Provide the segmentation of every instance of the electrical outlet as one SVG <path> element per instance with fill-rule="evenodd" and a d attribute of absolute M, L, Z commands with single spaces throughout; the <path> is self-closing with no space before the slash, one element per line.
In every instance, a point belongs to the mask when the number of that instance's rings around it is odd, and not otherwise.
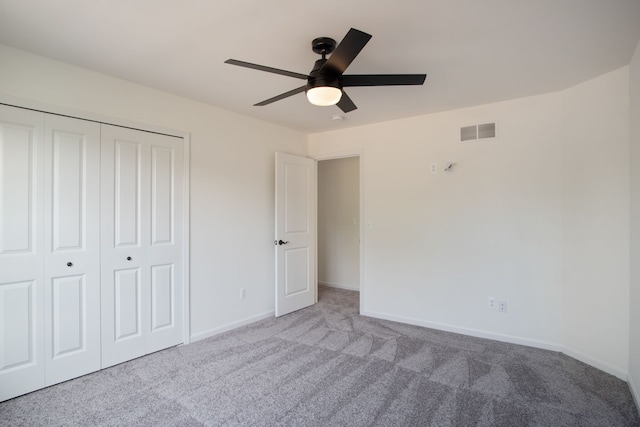
<path fill-rule="evenodd" d="M 240 299 L 243 300 L 246 298 L 246 293 L 245 288 L 240 288 Z"/>
<path fill-rule="evenodd" d="M 507 312 L 507 301 L 498 301 L 498 312 L 505 313 Z"/>
<path fill-rule="evenodd" d="M 437 173 L 438 171 L 438 165 L 434 163 L 431 163 L 431 173 Z"/>
<path fill-rule="evenodd" d="M 497 303 L 496 302 L 496 298 L 494 297 L 489 297 L 488 300 L 488 308 L 491 310 L 495 310 L 496 308 Z"/>

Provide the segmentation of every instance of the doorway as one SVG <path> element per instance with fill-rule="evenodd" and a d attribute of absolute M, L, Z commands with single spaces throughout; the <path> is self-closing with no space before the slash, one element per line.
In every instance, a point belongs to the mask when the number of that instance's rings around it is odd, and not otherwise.
<path fill-rule="evenodd" d="M 318 183 L 317 234 L 318 284 L 330 287 L 360 292 L 360 311 L 363 306 L 362 253 L 362 213 L 361 156 L 356 155 L 318 160 Z"/>

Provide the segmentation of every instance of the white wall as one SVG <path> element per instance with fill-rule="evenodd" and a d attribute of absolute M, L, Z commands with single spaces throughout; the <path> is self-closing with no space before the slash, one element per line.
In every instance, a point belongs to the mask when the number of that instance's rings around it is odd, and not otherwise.
<path fill-rule="evenodd" d="M 357 148 L 364 149 L 364 267 L 366 304 L 364 310 L 370 314 L 465 330 L 487 331 L 549 343 L 559 342 L 557 305 L 561 305 L 561 215 L 562 197 L 561 180 L 560 95 L 547 95 L 502 103 L 314 135 L 310 136 L 310 156 Z M 499 120 L 499 139 L 463 144 L 458 142 L 460 126 Z M 508 314 L 500 314 L 486 308 L 489 295 L 508 302 Z M 443 169 L 447 162 L 456 162 L 452 172 L 444 174 Z M 430 173 L 431 163 L 437 163 L 438 173 Z"/>
<path fill-rule="evenodd" d="M 273 239 L 274 213 L 274 151 L 306 155 L 306 135 L 239 115 L 200 103 L 0 45 L 0 94 L 31 100 L 132 121 L 190 132 L 191 146 L 191 249 L 191 335 L 200 338 L 245 320 L 271 314 L 274 309 L 274 262 Z M 240 287 L 246 288 L 246 300 L 239 300 Z"/>
<path fill-rule="evenodd" d="M 627 151 L 626 127 L 627 67 L 565 91 L 453 111 L 325 133 L 309 135 L 309 155 L 320 156 L 351 149 L 364 151 L 364 314 L 561 350 L 568 344 L 574 355 L 623 378 L 627 371 L 628 317 L 625 300 L 628 296 L 628 166 L 624 161 Z M 498 121 L 498 139 L 459 144 L 459 126 Z M 487 309 L 489 296 L 509 302 L 506 315 Z M 441 171 L 447 162 L 456 162 L 451 174 Z M 597 312 L 589 310 L 600 299 L 607 301 Z M 431 162 L 439 166 L 435 176 L 429 170 Z M 577 321 L 583 319 L 592 330 L 585 330 Z M 581 280 L 585 280 L 582 294 L 577 291 Z M 589 244 L 581 247 L 581 232 Z M 568 263 L 563 262 L 570 249 Z M 580 120 L 580 129 L 573 128 Z"/>
<path fill-rule="evenodd" d="M 318 162 L 318 282 L 340 288 L 355 290 L 359 290 L 360 246 L 359 242 L 360 224 L 359 205 L 360 201 L 359 188 L 359 157 L 354 157 L 326 160 Z"/>
<path fill-rule="evenodd" d="M 596 365 L 603 362 L 610 369 L 618 369 L 625 377 L 628 370 L 629 292 L 629 104 L 628 66 L 566 90 L 563 94 L 563 169 L 562 184 L 564 189 L 563 206 L 563 271 L 564 297 L 563 320 L 564 332 L 563 343 L 570 354 Z"/>
<path fill-rule="evenodd" d="M 631 280 L 630 301 L 630 338 L 629 361 L 629 381 L 638 407 L 640 408 L 640 41 L 636 48 L 630 67 L 630 117 L 631 173 Z"/>

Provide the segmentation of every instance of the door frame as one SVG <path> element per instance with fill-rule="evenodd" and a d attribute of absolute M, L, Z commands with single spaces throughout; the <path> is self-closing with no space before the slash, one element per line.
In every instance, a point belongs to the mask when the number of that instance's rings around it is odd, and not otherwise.
<path fill-rule="evenodd" d="M 54 115 L 58 115 L 106 124 L 176 137 L 183 138 L 183 226 L 183 248 L 182 253 L 184 265 L 182 279 L 184 284 L 183 289 L 183 344 L 188 345 L 191 341 L 190 318 L 190 244 L 190 152 L 191 144 L 189 132 L 114 117 L 103 114 L 79 110 L 29 99 L 21 98 L 9 95 L 0 94 L 0 104 L 31 110 Z"/>
<path fill-rule="evenodd" d="M 309 156 L 318 162 L 326 160 L 332 160 L 346 158 L 357 157 L 359 160 L 358 164 L 359 168 L 359 236 L 360 236 L 359 243 L 359 313 L 363 314 L 365 305 L 365 288 L 364 265 L 364 239 L 365 241 L 364 226 L 364 152 L 361 148 L 341 151 Z M 317 289 L 318 284 L 316 279 L 316 303 L 318 294 Z M 316 255 L 318 239 L 316 235 Z M 317 223 L 316 225 L 316 234 L 317 232 Z"/>

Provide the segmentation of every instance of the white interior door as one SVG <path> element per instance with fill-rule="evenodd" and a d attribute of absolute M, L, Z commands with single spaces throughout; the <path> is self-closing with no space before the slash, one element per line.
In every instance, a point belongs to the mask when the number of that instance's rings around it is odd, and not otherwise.
<path fill-rule="evenodd" d="M 280 316 L 311 305 L 317 301 L 316 239 L 317 173 L 316 160 L 282 153 L 276 153 L 276 182 L 275 198 L 276 214 L 275 235 L 276 257 L 276 289 L 275 308 L 276 316 Z"/>
<path fill-rule="evenodd" d="M 184 264 L 182 257 L 182 139 L 113 126 L 103 125 L 102 130 L 102 327 L 102 367 L 106 367 L 183 342 L 183 294 L 182 271 Z"/>
<path fill-rule="evenodd" d="M 44 339 L 43 296 L 44 278 L 42 266 L 43 248 L 42 200 L 43 180 L 43 148 L 44 114 L 0 105 L 0 401 L 32 391 L 45 386 Z"/>
<path fill-rule="evenodd" d="M 100 186 L 100 125 L 94 122 L 53 115 L 45 115 L 45 180 L 47 184 L 44 191 L 45 219 L 45 265 L 45 359 L 46 385 L 50 385 L 89 373 L 100 369 Z"/>

